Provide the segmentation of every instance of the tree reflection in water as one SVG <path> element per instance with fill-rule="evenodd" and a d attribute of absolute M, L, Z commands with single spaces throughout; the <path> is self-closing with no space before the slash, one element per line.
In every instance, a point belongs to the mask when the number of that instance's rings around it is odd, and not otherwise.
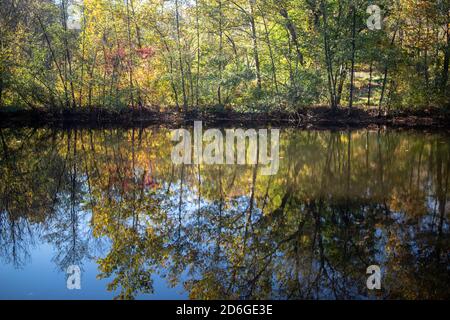
<path fill-rule="evenodd" d="M 328 132 L 282 130 L 280 144 L 280 170 L 276 176 L 262 176 L 258 166 L 237 166 L 173 165 L 171 161 L 170 129 L 149 128 L 126 130 L 111 129 L 99 130 L 0 129 L 0 177 L 0 252 L 3 263 L 20 267 L 29 263 L 29 249 L 38 239 L 55 247 L 54 263 L 60 269 L 92 259 L 98 262 L 99 278 L 112 278 L 108 289 L 119 293 L 117 298 L 130 299 L 141 293 L 154 293 L 153 276 L 159 274 L 174 286 L 181 283 L 192 299 L 316 299 L 401 298 L 414 299 L 449 298 L 449 191 L 450 143 L 447 135 L 386 131 Z M 382 290 L 371 294 L 366 287 L 366 268 L 373 264 L 381 265 L 383 271 Z"/>

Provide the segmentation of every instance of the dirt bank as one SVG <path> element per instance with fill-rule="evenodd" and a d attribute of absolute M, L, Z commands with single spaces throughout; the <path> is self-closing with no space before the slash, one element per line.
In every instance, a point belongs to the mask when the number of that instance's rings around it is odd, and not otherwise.
<path fill-rule="evenodd" d="M 299 110 L 294 113 L 276 112 L 241 113 L 230 111 L 213 112 L 196 110 L 185 113 L 161 111 L 146 108 L 139 110 L 127 110 L 115 111 L 99 109 L 83 110 L 49 111 L 38 110 L 26 111 L 0 111 L 0 127 L 7 127 L 21 126 L 38 127 L 46 126 L 59 127 L 87 126 L 91 127 L 118 126 L 127 127 L 159 124 L 171 127 L 189 124 L 196 120 L 201 120 L 212 125 L 255 126 L 268 125 L 284 127 L 315 128 L 319 129 L 376 127 L 383 126 L 397 128 L 406 128 L 450 130 L 450 114 L 443 112 L 438 109 L 429 109 L 417 111 L 397 111 L 379 116 L 377 110 L 365 110 L 357 108 L 350 112 L 346 109 L 339 109 L 334 112 L 325 107 L 312 107 Z"/>

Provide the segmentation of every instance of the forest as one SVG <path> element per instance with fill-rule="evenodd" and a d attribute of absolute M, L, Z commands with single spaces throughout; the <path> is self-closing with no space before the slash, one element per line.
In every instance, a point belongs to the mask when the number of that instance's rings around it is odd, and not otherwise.
<path fill-rule="evenodd" d="M 431 300 L 450 299 L 450 113 L 449 74 L 450 0 L 0 0 L 0 299 L 142 299 L 249 300 L 382 299 Z M 81 272 L 82 290 L 71 290 L 66 278 L 72 266 Z M 369 286 L 367 269 L 377 265 L 382 275 L 379 290 Z"/>
<path fill-rule="evenodd" d="M 249 112 L 293 112 L 307 107 L 322 106 L 331 110 L 359 108 L 384 113 L 394 110 L 432 110 L 448 111 L 449 99 L 448 90 L 450 6 L 448 0 L 380 0 L 372 1 L 350 0 L 93 0 L 76 1 L 59 0 L 0 0 L 0 111 L 41 110 L 59 112 L 63 110 L 138 110 L 154 108 L 160 111 L 183 112 L 194 110 Z M 368 28 L 369 5 L 381 7 L 380 28 Z"/>

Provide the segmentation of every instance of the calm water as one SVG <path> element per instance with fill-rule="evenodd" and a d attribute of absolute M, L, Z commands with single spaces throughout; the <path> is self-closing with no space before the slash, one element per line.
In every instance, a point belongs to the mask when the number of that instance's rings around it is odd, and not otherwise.
<path fill-rule="evenodd" d="M 0 299 L 111 299 L 115 298 L 160 299 L 204 298 L 245 299 L 273 298 L 278 299 L 435 299 L 450 298 L 450 259 L 449 200 L 450 140 L 448 135 L 386 131 L 326 132 L 282 130 L 280 145 L 280 169 L 276 176 L 262 176 L 258 166 L 196 165 L 172 165 L 170 130 L 158 128 L 129 130 L 100 130 L 0 129 Z M 382 272 L 382 290 L 374 292 L 366 288 L 366 268 L 371 265 L 380 265 Z M 82 269 L 81 290 L 67 290 L 67 267 L 77 265 Z"/>

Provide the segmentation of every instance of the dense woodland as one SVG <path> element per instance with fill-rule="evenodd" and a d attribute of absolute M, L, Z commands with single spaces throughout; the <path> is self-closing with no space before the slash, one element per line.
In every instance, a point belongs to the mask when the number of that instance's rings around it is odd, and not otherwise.
<path fill-rule="evenodd" d="M 133 109 L 156 106 L 160 109 L 185 111 L 200 108 L 231 109 L 237 111 L 297 110 L 305 106 L 323 105 L 332 108 L 372 107 L 381 110 L 429 108 L 434 106 L 445 109 L 448 104 L 449 34 L 449 0 L 379 0 L 373 1 L 341 0 L 102 0 L 67 1 L 35 0 L 0 0 L 0 108 L 47 110 L 101 108 L 106 110 Z M 370 15 L 366 10 L 373 3 L 382 9 L 381 30 L 369 30 L 366 22 Z M 72 27 L 75 20 L 79 21 L 79 28 Z"/>
<path fill-rule="evenodd" d="M 103 129 L 105 130 L 0 127 L 0 262 L 20 268 L 30 263 L 32 247 L 47 244 L 54 254 L 52 261 L 61 272 L 71 265 L 84 265 L 94 260 L 98 268 L 97 277 L 108 281 L 108 289 L 124 300 L 155 292 L 154 275 L 158 275 L 174 287 L 182 287 L 192 299 L 267 299 L 366 298 L 366 267 L 373 263 L 383 266 L 386 276 L 377 298 L 448 299 L 450 230 L 449 219 L 450 144 L 447 134 L 376 130 L 346 131 L 303 131 L 290 128 L 281 129 L 279 174 L 262 176 L 260 166 L 176 165 L 171 161 L 171 131 L 167 128 Z M 409 117 L 413 111 L 450 112 L 448 68 L 450 61 L 449 38 L 450 0 L 4 0 L 0 0 L 0 119 L 25 113 L 35 122 L 35 114 L 67 115 L 84 114 L 116 117 L 118 111 L 166 111 L 172 120 L 191 111 L 220 112 L 264 116 L 267 111 L 282 117 L 306 110 L 325 110 L 335 124 L 339 114 L 331 111 L 357 109 L 352 115 L 366 114 L 379 115 L 402 110 Z M 372 31 L 367 25 L 369 5 L 381 7 L 381 29 Z"/>

